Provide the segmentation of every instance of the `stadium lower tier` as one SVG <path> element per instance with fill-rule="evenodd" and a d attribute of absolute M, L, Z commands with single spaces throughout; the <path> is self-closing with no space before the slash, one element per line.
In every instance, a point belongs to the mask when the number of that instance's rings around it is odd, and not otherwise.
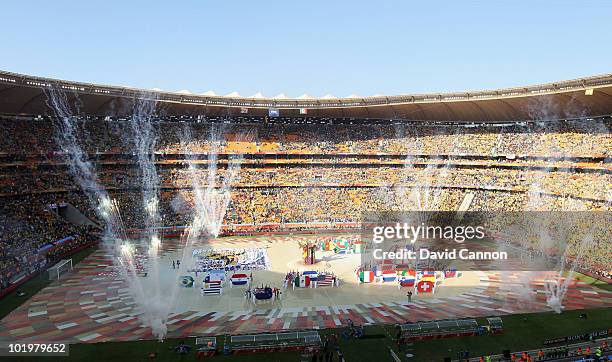
<path fill-rule="evenodd" d="M 564 197 L 556 195 L 454 187 L 259 187 L 255 188 L 237 188 L 229 191 L 227 209 L 219 216 L 225 226 L 222 230 L 225 234 L 234 232 L 246 224 L 250 232 L 290 229 L 288 230 L 347 227 L 343 224 L 361 222 L 364 212 L 420 210 L 438 210 L 455 211 L 461 208 L 468 211 L 507 211 L 540 210 L 558 211 L 609 210 L 609 203 L 602 201 Z M 30 265 L 34 262 L 25 262 L 28 256 L 36 256 L 36 260 L 46 257 L 36 254 L 42 246 L 69 237 L 76 237 L 77 242 L 91 240 L 93 231 L 100 223 L 89 201 L 83 194 L 74 192 L 57 192 L 4 197 L 0 210 L 0 223 L 3 229 L 0 235 L 1 261 L 0 276 L 14 275 L 16 267 Z M 167 189 L 160 192 L 159 208 L 163 226 L 185 226 L 191 223 L 195 211 L 193 190 L 188 189 Z M 116 201 L 125 229 L 140 229 L 145 227 L 145 211 L 142 206 L 142 192 L 138 190 L 111 190 L 110 197 Z M 612 251 L 610 243 L 601 243 L 582 258 L 582 267 L 608 275 L 607 260 Z M 72 205 L 88 224 L 80 225 L 56 208 L 64 204 Z M 529 248 L 535 246 L 531 240 L 516 240 Z"/>

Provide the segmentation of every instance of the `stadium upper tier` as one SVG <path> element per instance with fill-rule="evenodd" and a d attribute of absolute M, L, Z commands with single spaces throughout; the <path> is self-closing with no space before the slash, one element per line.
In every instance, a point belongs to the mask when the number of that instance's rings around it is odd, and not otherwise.
<path fill-rule="evenodd" d="M 138 99 L 155 99 L 166 116 L 228 116 L 267 117 L 271 109 L 278 110 L 278 117 L 293 118 L 315 117 L 333 119 L 434 121 L 439 122 L 506 122 L 541 119 L 558 119 L 612 115 L 612 74 L 583 78 L 540 85 L 471 92 L 342 98 L 325 97 L 321 98 L 302 97 L 293 99 L 282 97 L 269 98 L 259 97 L 221 96 L 205 94 L 199 95 L 186 92 L 167 92 L 58 80 L 0 71 L 0 114 L 19 115 L 44 115 L 53 113 L 48 106 L 45 90 L 53 88 L 66 92 L 70 102 L 78 100 L 80 114 L 88 116 L 125 116 L 131 114 L 134 101 Z"/>

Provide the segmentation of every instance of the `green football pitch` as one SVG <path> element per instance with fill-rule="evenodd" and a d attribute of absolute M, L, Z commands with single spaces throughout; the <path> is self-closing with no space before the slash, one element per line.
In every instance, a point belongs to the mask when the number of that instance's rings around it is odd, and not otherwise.
<path fill-rule="evenodd" d="M 503 349 L 519 350 L 539 348 L 545 339 L 588 332 L 612 327 L 612 308 L 569 311 L 561 314 L 545 313 L 503 316 L 504 330 L 502 334 L 424 341 L 405 346 L 399 352 L 391 337 L 394 333 L 394 326 L 366 326 L 364 339 L 340 340 L 340 348 L 348 362 L 357 361 L 393 361 L 389 350 L 390 346 L 403 361 L 441 361 L 446 357 L 456 357 L 458 351 L 468 348 L 472 356 L 501 353 Z M 86 361 L 90 362 L 105 361 L 196 361 L 194 352 L 184 356 L 176 354 L 173 350 L 178 343 L 179 339 L 168 339 L 162 343 L 155 341 L 118 342 L 89 344 L 76 344 L 70 346 L 70 357 L 14 358 L 3 358 L 3 361 Z M 230 361 L 243 362 L 280 362 L 311 361 L 302 357 L 300 352 L 270 353 L 225 356 L 221 354 L 206 360 L 214 362 Z M 341 336 L 342 330 L 324 330 L 320 332 L 323 336 L 335 333 Z M 219 350 L 223 348 L 223 336 L 218 336 Z M 194 338 L 180 339 L 190 345 L 194 344 Z M 588 318 L 584 319 L 579 318 L 580 313 L 587 313 Z M 414 358 L 405 358 L 406 353 L 414 354 Z M 484 319 L 477 319 L 483 325 Z M 149 357 L 151 353 L 155 354 L 154 358 Z"/>

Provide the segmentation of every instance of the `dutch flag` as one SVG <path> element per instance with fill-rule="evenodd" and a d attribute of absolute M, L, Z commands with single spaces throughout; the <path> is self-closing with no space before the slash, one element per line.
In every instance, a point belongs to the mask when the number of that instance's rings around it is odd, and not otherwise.
<path fill-rule="evenodd" d="M 395 271 L 392 270 L 382 271 L 382 281 L 385 282 L 391 282 L 396 281 L 397 277 L 397 275 Z"/>

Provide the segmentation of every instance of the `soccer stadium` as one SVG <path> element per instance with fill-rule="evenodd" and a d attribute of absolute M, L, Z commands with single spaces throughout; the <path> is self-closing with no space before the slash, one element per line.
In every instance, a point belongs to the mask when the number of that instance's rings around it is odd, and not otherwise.
<path fill-rule="evenodd" d="M 611 215 L 612 201 L 612 74 L 487 90 L 363 96 L 277 96 L 201 93 L 80 81 L 0 70 L 0 354 L 3 360 L 181 361 L 607 361 L 612 355 L 612 267 Z"/>

